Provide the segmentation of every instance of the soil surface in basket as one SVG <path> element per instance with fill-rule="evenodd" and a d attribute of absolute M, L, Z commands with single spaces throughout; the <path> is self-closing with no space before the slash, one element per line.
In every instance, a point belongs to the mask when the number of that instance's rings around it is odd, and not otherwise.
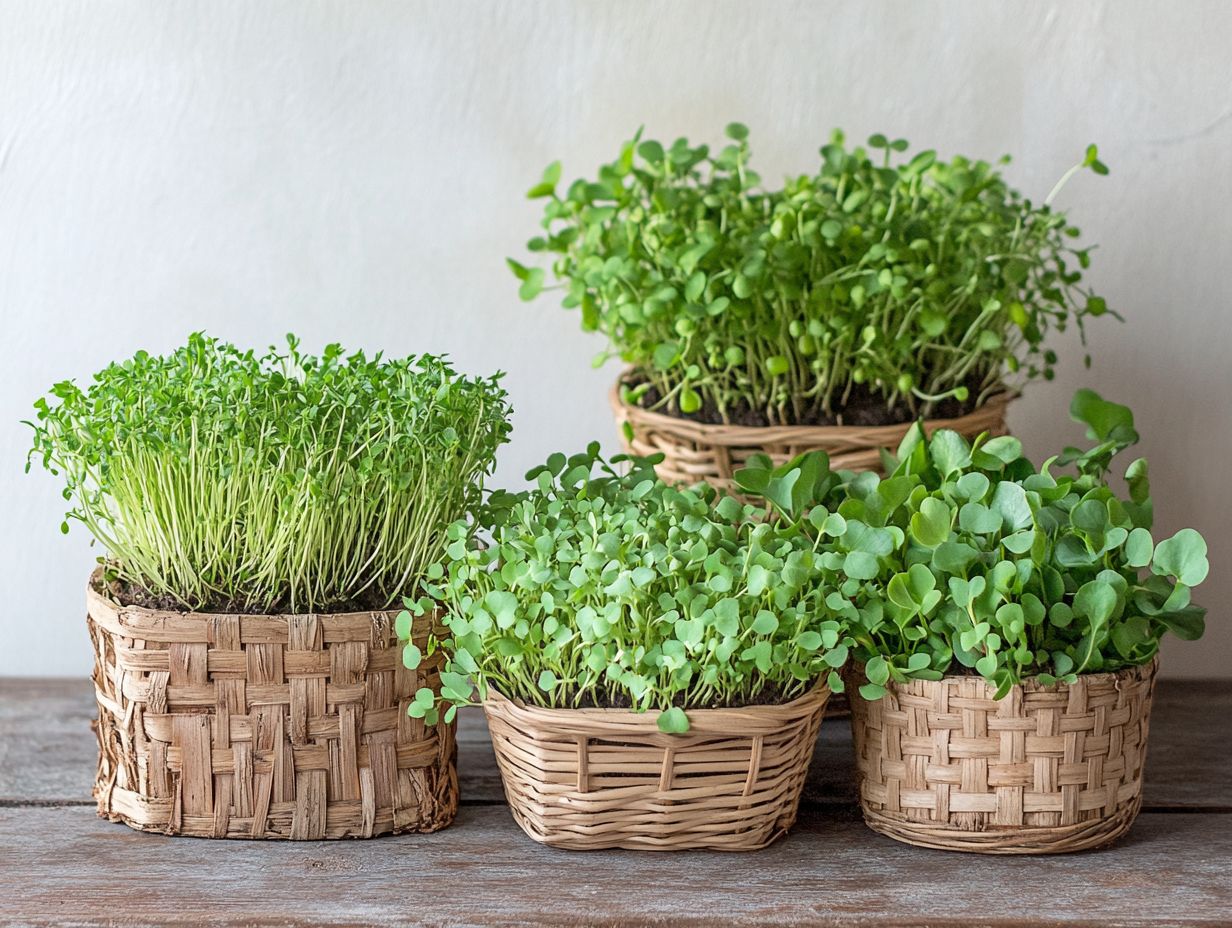
<path fill-rule="evenodd" d="M 112 585 L 111 594 L 119 603 L 158 611 L 256 615 L 275 615 L 293 612 L 289 603 L 257 604 L 250 606 L 234 600 L 212 599 L 190 609 L 174 597 L 167 594 L 155 594 L 135 582 L 122 581 Z M 299 612 L 314 612 L 326 614 L 378 611 L 400 608 L 400 597 L 391 606 L 383 597 L 371 593 L 354 600 L 344 601 L 313 609 L 299 608 Z"/>
<path fill-rule="evenodd" d="M 677 694 L 673 701 L 673 705 L 690 710 L 718 709 L 768 705 L 781 705 L 799 698 L 803 693 L 785 696 L 782 687 L 774 685 L 766 687 L 746 700 L 731 702 L 713 700 L 703 703 L 692 703 L 686 705 L 685 694 Z M 632 702 L 628 695 L 623 693 L 616 694 L 610 699 L 597 700 L 595 693 L 587 693 L 574 705 L 574 695 L 568 694 L 561 701 L 570 708 L 632 709 Z"/>
<path fill-rule="evenodd" d="M 867 385 L 855 385 L 844 408 L 833 415 L 826 414 L 819 406 L 805 410 L 798 420 L 790 420 L 783 423 L 772 423 L 762 409 L 755 409 L 746 404 L 738 404 L 728 408 L 728 419 L 726 423 L 713 401 L 706 401 L 700 410 L 692 414 L 682 414 L 674 404 L 656 409 L 652 409 L 661 397 L 659 391 L 653 386 L 642 396 L 638 404 L 641 408 L 704 424 L 720 425 L 725 424 L 750 427 L 767 427 L 771 425 L 828 426 L 877 426 L 903 424 L 913 421 L 918 417 L 903 403 L 887 409 L 883 398 L 873 393 Z M 935 403 L 927 415 L 928 419 L 950 419 L 964 416 L 974 411 L 981 388 L 977 380 L 967 382 L 969 397 L 964 403 L 950 397 Z M 628 382 L 628 386 L 637 386 L 639 382 L 635 379 Z"/>

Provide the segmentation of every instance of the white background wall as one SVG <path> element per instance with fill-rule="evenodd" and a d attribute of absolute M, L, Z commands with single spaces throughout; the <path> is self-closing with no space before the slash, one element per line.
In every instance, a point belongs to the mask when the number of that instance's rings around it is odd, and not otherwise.
<path fill-rule="evenodd" d="M 464 370 L 505 369 L 518 415 L 497 481 L 508 485 L 549 452 L 615 436 L 604 396 L 614 371 L 592 371 L 588 360 L 599 346 L 550 300 L 522 306 L 502 261 L 534 233 L 538 207 L 521 196 L 551 159 L 563 157 L 568 178 L 611 158 L 640 123 L 653 135 L 716 140 L 729 119 L 748 122 L 763 177 L 811 169 L 832 126 L 858 139 L 879 130 L 946 153 L 1013 154 L 1012 181 L 1039 198 L 1094 139 L 1112 175 L 1081 175 L 1062 196 L 1090 240 L 1100 243 L 1091 279 L 1129 321 L 1093 326 L 1094 370 L 1083 372 L 1077 345 L 1064 342 L 1058 382 L 1033 386 L 1012 413 L 1011 425 L 1038 457 L 1081 434 L 1064 416 L 1072 389 L 1085 383 L 1135 408 L 1154 478 L 1160 529 L 1196 526 L 1211 540 L 1213 572 L 1199 599 L 1211 607 L 1207 641 L 1167 647 L 1165 673 L 1192 676 L 1228 674 L 1232 449 L 1232 334 L 1228 277 L 1232 230 L 1232 3 L 1220 2 L 617 2 L 240 2 L 0 0 L 0 563 L 8 576 L 0 625 L 0 674 L 87 674 L 90 656 L 83 624 L 83 585 L 94 556 L 81 529 L 61 537 L 58 486 L 43 474 L 22 475 L 30 403 L 57 379 L 87 375 L 137 349 L 170 350 L 195 328 L 260 348 L 294 329 L 315 349 L 331 340 L 392 353 L 450 352 Z"/>

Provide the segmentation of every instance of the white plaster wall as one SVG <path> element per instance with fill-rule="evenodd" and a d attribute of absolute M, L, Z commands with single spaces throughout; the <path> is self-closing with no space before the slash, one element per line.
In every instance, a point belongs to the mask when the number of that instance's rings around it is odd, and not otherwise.
<path fill-rule="evenodd" d="M 173 348 L 194 328 L 260 347 L 294 329 L 314 348 L 332 340 L 393 353 L 448 351 L 467 370 L 505 369 L 518 415 L 498 478 L 509 485 L 550 451 L 614 437 L 604 395 L 613 372 L 589 368 L 597 344 L 548 299 L 524 307 L 501 260 L 533 233 L 538 207 L 521 196 L 550 159 L 564 158 L 567 176 L 592 169 L 643 122 L 651 134 L 715 139 L 732 118 L 749 123 L 764 176 L 812 167 L 816 149 L 835 125 L 857 138 L 881 130 L 948 153 L 1013 154 L 1012 180 L 1038 196 L 1096 139 L 1112 176 L 1081 175 L 1062 198 L 1098 249 L 1092 279 L 1129 321 L 1093 327 L 1094 370 L 1083 372 L 1078 347 L 1066 342 L 1058 382 L 1033 387 L 1013 412 L 1012 425 L 1037 456 L 1080 434 L 1063 415 L 1073 388 L 1086 383 L 1135 408 L 1153 471 L 1161 529 L 1194 525 L 1210 538 L 1214 568 L 1200 599 L 1212 607 L 1204 644 L 1169 644 L 1164 670 L 1171 675 L 1227 675 L 1232 634 L 1228 479 L 1232 479 L 1232 336 L 1227 280 L 1232 244 L 1232 7 L 1226 2 L 676 2 L 332 2 L 0 0 L 0 562 L 7 577 L 0 619 L 0 674 L 86 674 L 89 662 L 81 589 L 94 556 L 81 529 L 60 536 L 61 499 L 50 477 L 22 474 L 29 403 L 57 378 L 84 378 L 110 359 Z"/>

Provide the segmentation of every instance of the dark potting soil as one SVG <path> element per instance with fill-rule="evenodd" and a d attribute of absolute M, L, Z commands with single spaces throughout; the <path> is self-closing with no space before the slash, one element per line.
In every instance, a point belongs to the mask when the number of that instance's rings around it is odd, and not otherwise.
<path fill-rule="evenodd" d="M 717 700 L 685 706 L 684 694 L 677 694 L 673 701 L 674 706 L 691 710 L 730 708 L 739 708 L 764 705 L 781 705 L 797 698 L 802 694 L 786 697 L 781 687 L 772 683 L 747 699 L 728 702 Z M 594 693 L 587 693 L 575 706 L 573 694 L 565 695 L 560 704 L 575 708 L 628 709 L 632 707 L 632 701 L 627 694 L 621 693 L 609 700 L 596 700 Z"/>
<path fill-rule="evenodd" d="M 233 600 L 213 599 L 189 608 L 169 594 L 154 594 L 139 584 L 124 581 L 112 584 L 111 595 L 121 604 L 161 611 L 253 615 L 276 615 L 291 612 L 289 603 L 281 602 L 263 606 L 249 606 Z M 356 599 L 332 604 L 312 610 L 320 614 L 380 611 L 400 607 L 401 598 L 390 604 L 377 594 L 370 592 Z"/>
<path fill-rule="evenodd" d="M 827 414 L 818 406 L 806 409 L 798 420 L 790 420 L 780 424 L 808 426 L 875 426 L 900 424 L 914 421 L 918 417 L 903 403 L 887 409 L 884 399 L 872 392 L 868 385 L 855 385 L 844 407 L 836 414 Z M 696 413 L 683 414 L 673 405 L 653 411 L 696 422 L 717 425 L 726 424 L 751 427 L 766 427 L 772 424 L 763 410 L 754 408 L 746 403 L 729 406 L 727 424 L 713 402 L 708 399 Z M 931 419 L 947 419 L 960 417 L 974 411 L 981 388 L 979 382 L 973 380 L 967 384 L 969 396 L 965 402 L 949 397 L 934 404 L 927 417 Z M 641 398 L 638 405 L 649 410 L 659 401 L 661 394 L 652 386 Z M 639 383 L 632 380 L 628 385 L 635 388 Z"/>

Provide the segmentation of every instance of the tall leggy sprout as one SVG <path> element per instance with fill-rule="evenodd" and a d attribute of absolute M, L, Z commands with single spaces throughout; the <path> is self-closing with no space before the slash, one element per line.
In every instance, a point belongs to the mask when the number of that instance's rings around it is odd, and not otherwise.
<path fill-rule="evenodd" d="M 414 589 L 425 566 L 442 556 L 446 527 L 476 504 L 498 447 L 507 440 L 509 407 L 499 377 L 472 378 L 459 375 L 445 359 L 427 355 L 394 360 L 330 346 L 318 357 L 303 353 L 291 335 L 286 348 L 259 355 L 196 333 L 185 346 L 164 358 L 143 352 L 100 371 L 85 390 L 66 380 L 38 402 L 31 458 L 64 477 L 69 521 L 80 521 L 104 549 L 114 576 L 193 609 L 215 603 L 249 611 L 320 610 L 357 601 L 386 604 Z"/>

